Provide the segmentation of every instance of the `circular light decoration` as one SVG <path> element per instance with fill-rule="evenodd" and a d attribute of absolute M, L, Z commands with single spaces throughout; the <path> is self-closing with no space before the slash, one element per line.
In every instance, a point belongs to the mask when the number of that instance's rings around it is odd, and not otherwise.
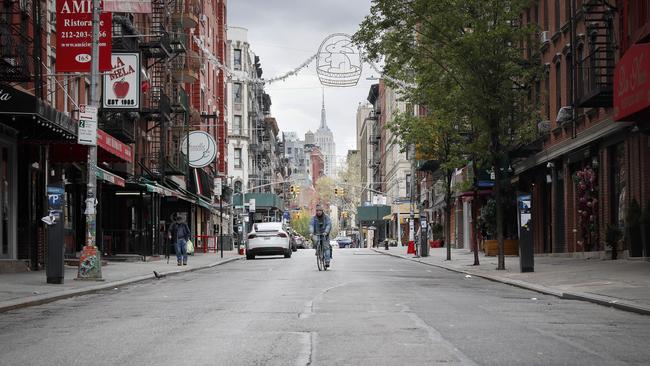
<path fill-rule="evenodd" d="M 349 35 L 341 33 L 337 33 L 329 36 L 323 41 L 319 49 L 317 57 L 317 74 L 322 85 L 337 87 L 343 87 L 356 86 L 361 75 L 362 69 L 362 64 L 359 50 L 353 43 Z"/>
<path fill-rule="evenodd" d="M 189 151 L 188 164 L 193 168 L 201 168 L 206 166 L 213 162 L 217 154 L 217 147 L 214 138 L 206 132 L 202 131 L 192 131 L 182 140 L 180 148 L 182 153 L 186 155 L 188 152 L 188 138 L 189 140 Z"/>

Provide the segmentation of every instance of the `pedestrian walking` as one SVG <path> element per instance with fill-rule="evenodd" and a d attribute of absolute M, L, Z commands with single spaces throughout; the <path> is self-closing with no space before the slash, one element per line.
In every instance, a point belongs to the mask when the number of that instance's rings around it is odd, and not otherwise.
<path fill-rule="evenodd" d="M 190 230 L 188 226 L 183 220 L 181 215 L 175 214 L 175 222 L 170 225 L 168 232 L 168 236 L 174 245 L 177 261 L 177 266 L 187 265 L 187 261 L 188 257 L 187 252 L 187 241 L 190 238 L 191 234 Z"/>

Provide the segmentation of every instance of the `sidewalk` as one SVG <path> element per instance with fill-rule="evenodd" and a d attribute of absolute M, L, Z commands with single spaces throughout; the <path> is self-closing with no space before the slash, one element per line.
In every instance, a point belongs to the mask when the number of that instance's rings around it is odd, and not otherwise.
<path fill-rule="evenodd" d="M 480 266 L 473 266 L 474 260 L 473 252 L 466 249 L 452 249 L 451 261 L 446 261 L 446 248 L 430 248 L 430 257 L 418 258 L 406 254 L 407 247 L 390 247 L 390 251 L 380 248 L 375 251 L 425 264 L 508 284 L 519 287 L 567 299 L 583 300 L 642 314 L 650 315 L 650 262 L 639 260 L 617 260 L 585 259 L 539 256 L 535 257 L 534 273 L 521 273 L 519 269 L 519 256 L 506 256 L 506 271 L 497 271 L 497 257 L 487 257 L 479 253 Z"/>
<path fill-rule="evenodd" d="M 220 253 L 198 253 L 189 257 L 187 266 L 177 267 L 175 256 L 170 257 L 169 264 L 163 256 L 160 260 L 145 262 L 109 262 L 101 268 L 104 281 L 76 281 L 77 267 L 66 266 L 63 285 L 46 284 L 46 274 L 45 270 L 29 272 L 0 274 L 0 313 L 13 309 L 36 305 L 125 285 L 154 278 L 153 270 L 162 275 L 171 275 L 208 268 L 244 258 L 235 251 L 224 251 L 224 257 L 220 258 Z"/>

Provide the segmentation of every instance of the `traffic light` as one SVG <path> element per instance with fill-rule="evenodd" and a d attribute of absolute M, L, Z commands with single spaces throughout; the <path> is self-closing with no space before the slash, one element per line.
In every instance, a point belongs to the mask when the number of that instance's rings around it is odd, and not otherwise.
<path fill-rule="evenodd" d="M 299 186 L 295 186 L 294 191 L 295 189 L 295 192 L 297 195 L 300 194 L 300 188 Z"/>
<path fill-rule="evenodd" d="M 290 193 L 295 193 L 295 187 L 296 186 L 292 185 L 290 187 Z"/>
<path fill-rule="evenodd" d="M 339 196 L 339 189 L 340 188 L 336 187 L 335 186 L 334 191 L 335 196 Z"/>

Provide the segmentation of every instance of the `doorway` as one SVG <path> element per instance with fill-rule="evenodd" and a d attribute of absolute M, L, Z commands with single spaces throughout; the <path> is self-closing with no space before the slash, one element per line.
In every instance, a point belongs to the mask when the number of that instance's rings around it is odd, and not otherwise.
<path fill-rule="evenodd" d="M 15 145 L 4 140 L 0 139 L 0 259 L 16 259 L 16 244 L 15 240 L 16 234 L 16 201 L 16 162 Z"/>

